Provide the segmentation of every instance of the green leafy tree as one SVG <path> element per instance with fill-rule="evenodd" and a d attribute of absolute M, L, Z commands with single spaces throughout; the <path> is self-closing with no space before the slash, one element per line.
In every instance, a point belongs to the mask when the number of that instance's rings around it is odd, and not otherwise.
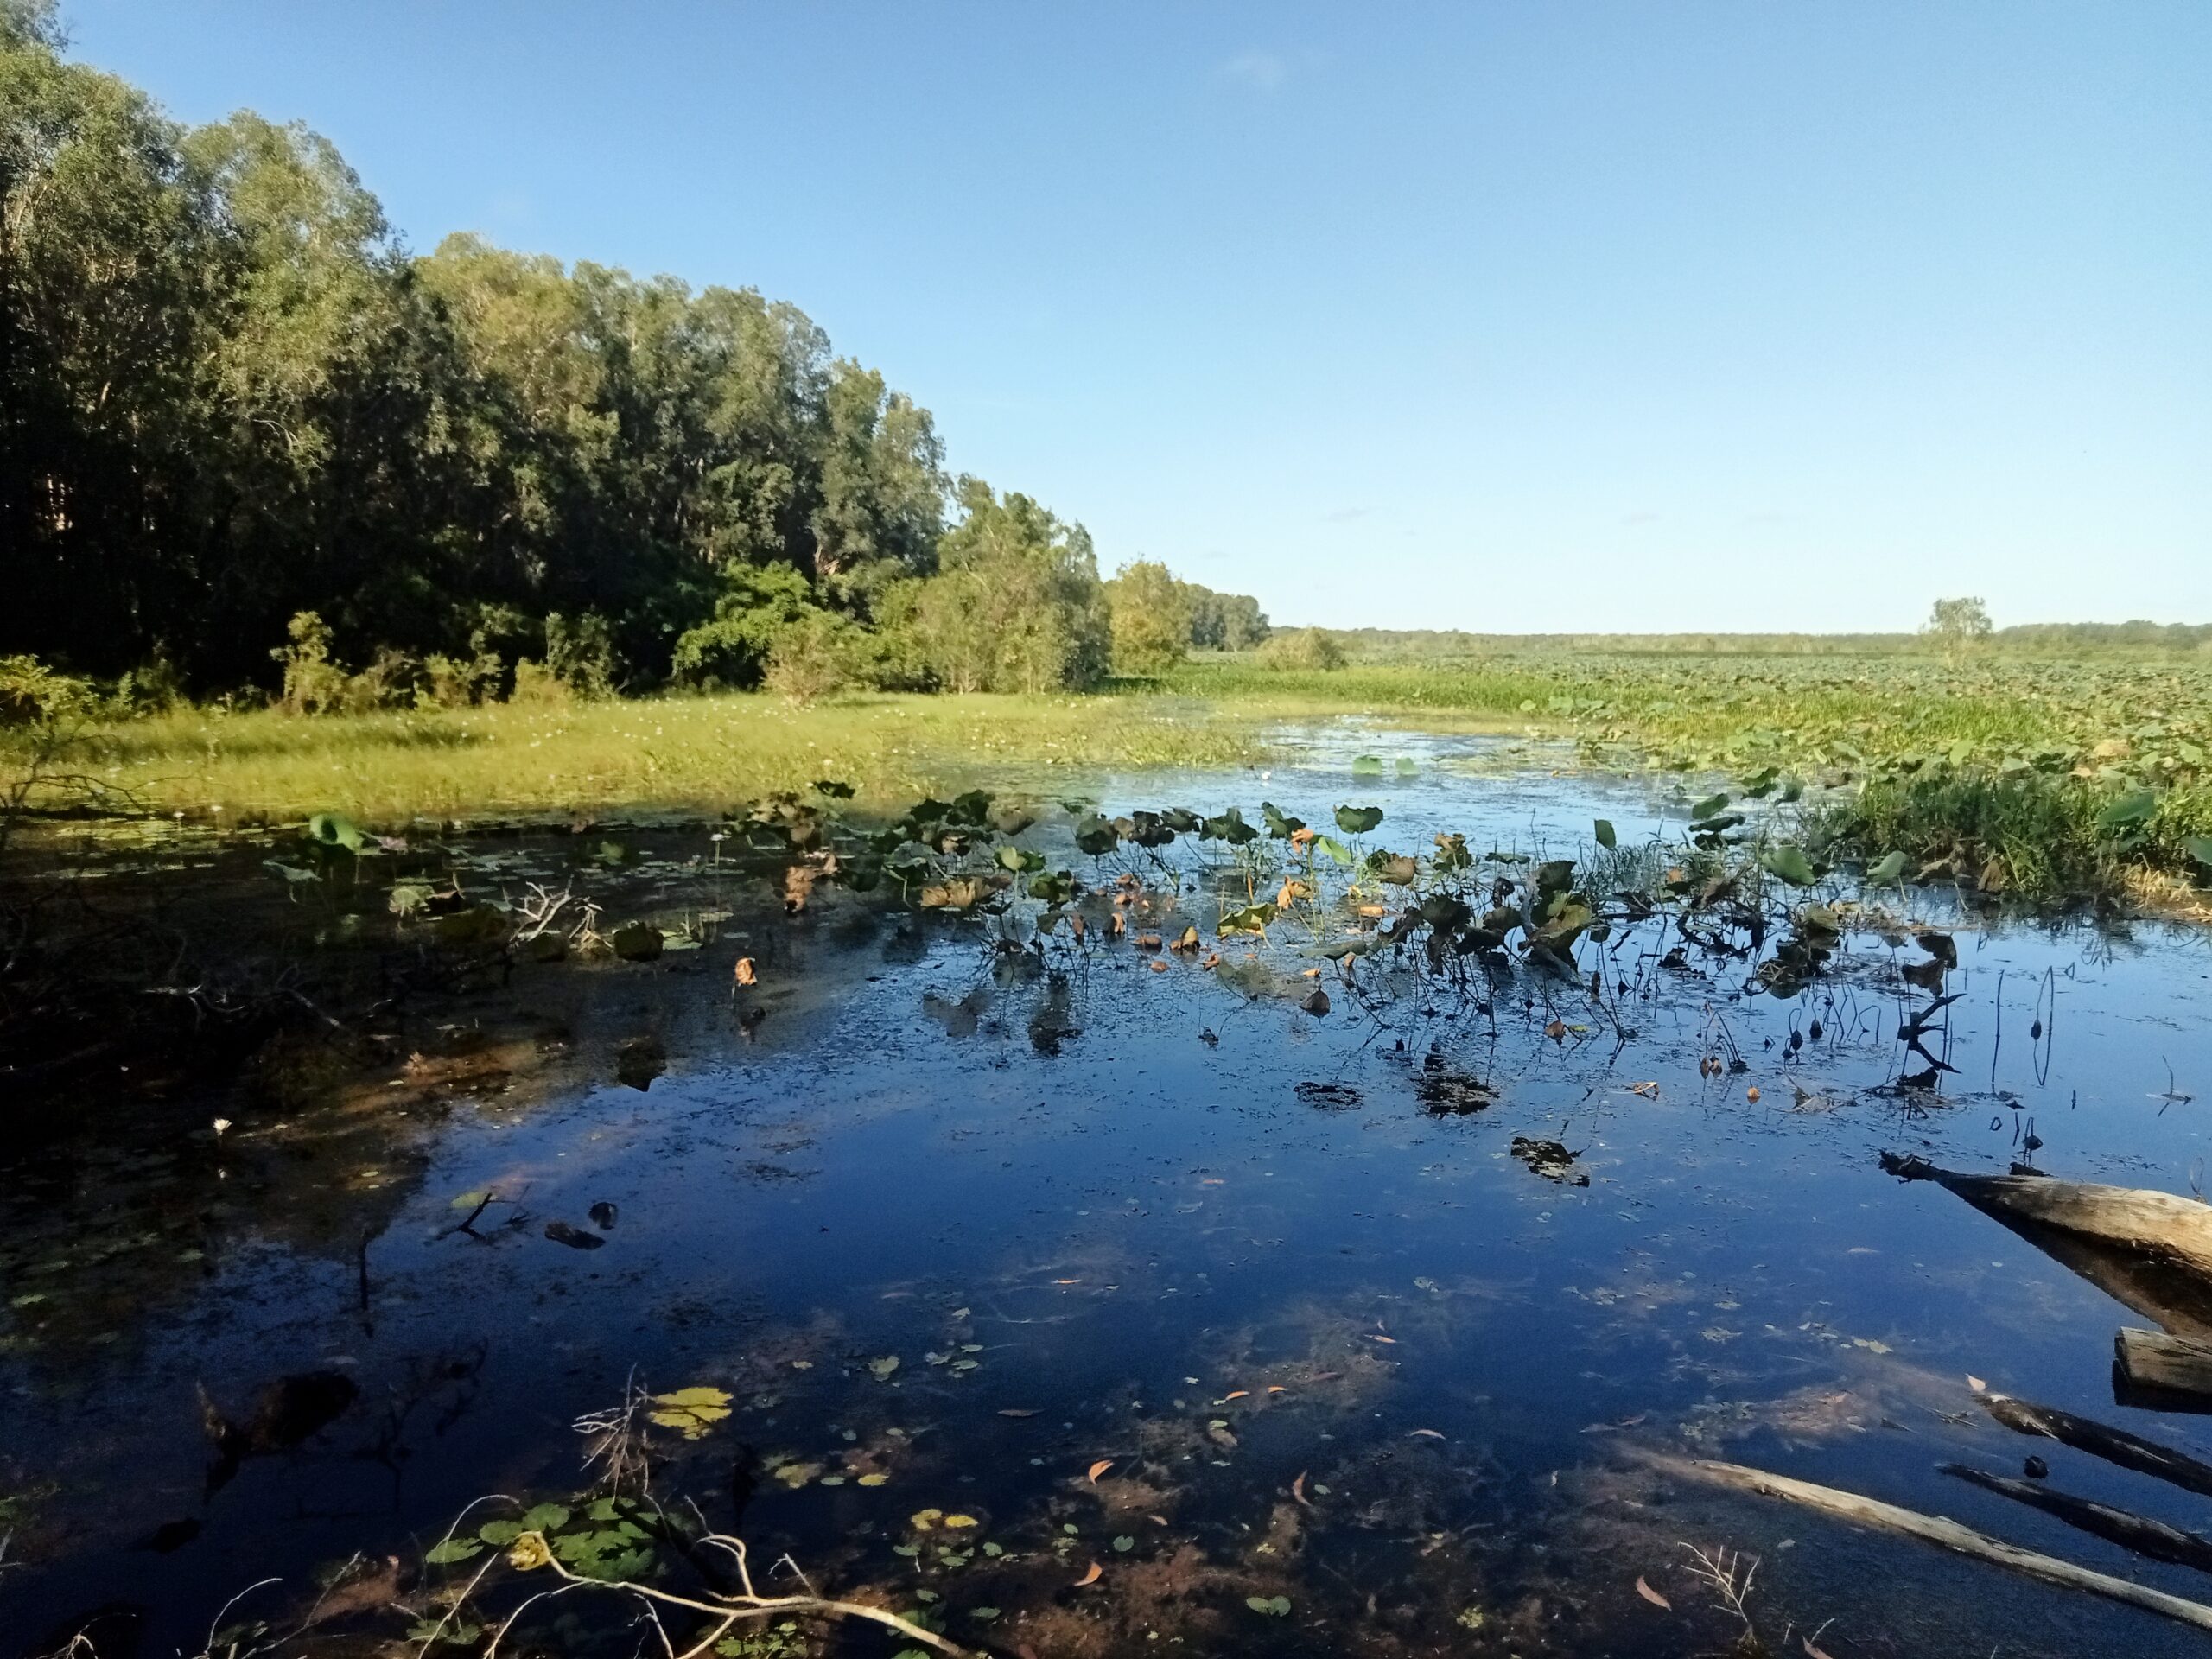
<path fill-rule="evenodd" d="M 696 684 L 744 688 L 760 684 L 780 639 L 821 613 L 805 576 L 792 566 L 773 564 L 763 566 L 734 566 L 726 573 L 713 616 L 682 634 L 673 653 L 673 670 L 679 678 Z"/>
<path fill-rule="evenodd" d="M 1027 496 L 1010 492 L 1001 499 L 982 480 L 963 476 L 957 492 L 963 517 L 938 543 L 939 575 L 925 582 L 913 600 L 909 620 L 921 656 L 938 683 L 951 690 L 1039 691 L 1094 685 L 1108 670 L 1111 628 L 1090 536 L 1079 524 L 1065 524 Z"/>
<path fill-rule="evenodd" d="M 1994 628 L 1983 600 L 1979 597 L 1961 597 L 1936 600 L 1923 631 L 1937 640 L 1948 657 L 1988 639 Z"/>
<path fill-rule="evenodd" d="M 947 481 L 943 468 L 943 450 L 930 415 L 905 396 L 887 390 L 880 373 L 842 359 L 833 367 L 824 401 L 819 503 L 810 516 L 813 572 L 826 594 L 860 609 L 890 579 L 929 574 L 936 566 L 936 544 L 943 531 Z"/>
<path fill-rule="evenodd" d="M 1161 563 L 1140 560 L 1123 566 L 1104 588 L 1110 613 L 1112 667 L 1118 675 L 1152 676 L 1166 672 L 1182 661 L 1190 645 L 1192 605 L 1188 589 Z"/>
<path fill-rule="evenodd" d="M 1197 583 L 1182 583 L 1190 603 L 1190 645 L 1198 648 L 1241 652 L 1256 647 L 1268 638 L 1272 629 L 1256 599 L 1249 595 L 1219 593 Z"/>
<path fill-rule="evenodd" d="M 456 236 L 420 258 L 399 245 L 373 195 L 326 138 L 246 112 L 188 131 L 118 79 L 73 63 L 47 0 L 0 0 L 0 543 L 8 560 L 0 652 L 35 653 L 73 672 L 114 676 L 159 663 L 163 685 L 304 684 L 311 658 L 344 684 L 314 707 L 494 696 L 520 676 L 536 695 L 594 695 L 616 681 L 759 682 L 783 632 L 804 622 L 808 643 L 785 651 L 793 681 L 818 682 L 833 658 L 882 683 L 1039 689 L 1094 683 L 1108 665 L 1109 624 L 1088 534 L 1021 497 L 963 482 L 950 530 L 943 448 L 929 412 L 830 345 L 804 312 L 753 292 L 513 252 Z M 821 615 L 873 631 L 864 651 Z M 289 618 L 315 615 L 314 639 L 286 638 Z"/>

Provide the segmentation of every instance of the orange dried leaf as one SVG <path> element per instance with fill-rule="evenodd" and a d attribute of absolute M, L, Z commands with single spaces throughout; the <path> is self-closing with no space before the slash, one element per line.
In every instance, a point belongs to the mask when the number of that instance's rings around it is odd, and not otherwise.
<path fill-rule="evenodd" d="M 1230 1401 L 1249 1396 L 1249 1390 L 1237 1389 L 1230 1392 L 1224 1396 L 1224 1401 Z"/>
<path fill-rule="evenodd" d="M 1641 1575 L 1636 1580 L 1636 1589 L 1641 1597 L 1653 1605 L 1664 1610 L 1672 1611 L 1671 1603 L 1662 1594 L 1651 1587 Z"/>
<path fill-rule="evenodd" d="M 757 972 L 753 959 L 749 957 L 741 957 L 734 964 L 734 976 L 735 984 L 741 987 L 753 987 L 757 982 Z"/>
<path fill-rule="evenodd" d="M 1084 1575 L 1075 1582 L 1077 1587 L 1083 1587 L 1097 1582 L 1103 1575 L 1103 1568 L 1098 1563 L 1092 1561 Z"/>
<path fill-rule="evenodd" d="M 1088 1479 L 1094 1484 L 1103 1474 L 1114 1466 L 1114 1459 L 1103 1459 L 1094 1463 L 1088 1471 Z"/>

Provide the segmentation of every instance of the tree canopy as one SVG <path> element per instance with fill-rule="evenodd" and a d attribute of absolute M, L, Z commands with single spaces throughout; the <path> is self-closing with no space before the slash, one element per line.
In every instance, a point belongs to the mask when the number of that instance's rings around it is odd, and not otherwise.
<path fill-rule="evenodd" d="M 327 664 L 376 665 L 375 694 L 400 697 L 497 678 L 529 658 L 575 682 L 755 683 L 785 654 L 878 684 L 1027 690 L 1093 683 L 1109 669 L 1110 620 L 1089 533 L 1026 496 L 950 475 L 930 411 L 831 344 L 802 310 L 755 292 L 515 252 L 460 234 L 419 256 L 402 245 L 372 194 L 326 138 L 249 113 L 188 130 L 121 79 L 71 60 L 47 0 L 0 0 L 0 524 L 11 599 L 0 611 L 0 653 L 30 652 L 79 672 L 111 677 L 157 662 L 193 690 L 276 684 L 308 640 Z M 1192 640 L 1234 646 L 1265 627 L 1254 601 L 1189 588 Z"/>

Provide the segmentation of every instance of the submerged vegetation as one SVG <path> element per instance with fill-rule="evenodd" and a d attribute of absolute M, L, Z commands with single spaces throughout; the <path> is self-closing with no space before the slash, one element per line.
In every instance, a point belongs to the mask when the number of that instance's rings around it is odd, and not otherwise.
<path fill-rule="evenodd" d="M 1540 1051 L 1624 1052 L 1651 1009 L 1728 992 L 1793 1000 L 1827 974 L 1854 928 L 1906 936 L 1882 906 L 1725 798 L 1698 802 L 1684 837 L 1628 842 L 1601 819 L 1573 855 L 1510 850 L 1446 830 L 1407 837 L 1387 806 L 1346 799 L 1309 823 L 1268 799 L 1115 811 L 1093 798 L 999 798 L 981 790 L 862 817 L 843 780 L 828 777 L 688 833 L 657 856 L 610 834 L 487 846 L 375 835 L 337 813 L 261 837 L 263 897 L 302 916 L 308 957 L 374 956 L 379 971 L 345 1001 L 324 979 L 264 971 L 257 1009 L 221 1003 L 202 964 L 179 963 L 189 986 L 137 974 L 135 988 L 195 998 L 194 1029 L 248 1046 L 375 1021 L 381 1070 L 406 1052 L 398 1030 L 451 1026 L 449 999 L 517 974 L 539 1008 L 560 1001 L 549 976 L 586 980 L 737 943 L 728 1020 L 750 1034 L 794 968 L 732 910 L 732 893 L 766 884 L 790 918 L 835 908 L 834 893 L 948 944 L 988 981 L 1034 990 L 1027 1041 L 1042 1057 L 1077 1038 L 1077 983 L 1092 974 L 1185 975 L 1300 1027 L 1368 1024 L 1409 1068 L 1422 1111 L 1438 1121 L 1473 1120 L 1497 1105 L 1497 1033 L 1521 1028 Z M 1211 1396 L 1196 1376 L 1154 1417 L 1111 1406 L 1136 1432 L 1084 1452 L 1034 1512 L 958 1497 L 938 1443 L 957 1389 L 1017 1384 L 1034 1401 L 1050 1383 L 1005 1365 L 1003 1314 L 963 1305 L 934 1314 L 934 1344 L 919 1352 L 842 1352 L 822 1339 L 626 1390 L 619 1406 L 583 1417 L 584 1483 L 484 1498 L 404 1560 L 356 1554 L 300 1589 L 264 1581 L 208 1649 L 238 1659 L 352 1637 L 367 1652 L 588 1650 L 656 1620 L 670 1652 L 815 1653 L 824 1620 L 873 1622 L 924 1648 L 957 1653 L 1036 1638 L 1126 1643 L 1157 1628 L 1233 1650 L 1270 1650 L 1267 1620 L 1313 1619 L 1326 1592 L 1298 1576 L 1298 1540 L 1311 1527 L 1381 1525 L 1338 1493 L 1357 1479 L 1363 1507 L 1386 1501 L 1381 1473 L 1350 1448 L 1314 1447 L 1315 1475 L 1286 1467 L 1271 1529 L 1249 1549 L 1211 1547 L 1177 1501 L 1306 1411 L 1382 1386 L 1384 1330 L 1333 1333 L 1318 1361 L 1241 1363 L 1249 1379 Z M 235 1421 L 202 1395 L 213 1493 L 248 1459 L 290 1454 L 357 1404 L 360 1386 L 331 1369 L 283 1377 Z M 770 1571 L 735 1529 L 755 1488 L 868 1503 L 865 1548 Z M 534 1236 L 576 1253 L 628 1242 L 620 1205 L 594 1201 L 584 1228 L 500 1180 L 457 1194 L 443 1231 L 480 1247 Z M 495 1101 L 512 1065 L 480 1033 L 474 1043 L 406 1055 L 400 1081 Z M 1934 1098 L 1949 1067 L 1923 1049 L 1948 955 L 1928 946 L 1923 1025 L 1871 1031 L 1868 1046 L 1899 1047 L 1895 1086 Z M 786 1393 L 819 1364 L 861 1394 L 810 1453 L 785 1421 Z M 1532 1180 L 1584 1190 L 1587 1141 L 1513 1140 Z M 1726 1023 L 1707 1013 L 1698 1040 L 1700 1075 L 1736 1078 L 1750 1068 Z M 1440 1006 L 1491 1035 L 1491 1061 L 1463 1071 L 1435 1036 Z M 669 1063 L 658 1037 L 624 1042 L 616 1081 L 648 1090 Z M 1465 1592 L 1409 1606 L 1409 1618 L 1475 1629 L 1485 1617 Z M 1357 1087 L 1310 1081 L 1297 1096 L 1319 1113 L 1358 1109 Z M 13 1310 L 28 1327 L 62 1284 L 45 1274 Z M 976 1022 L 966 1000 L 938 1011 L 950 1032 Z M 67 1052 L 49 1080 L 81 1083 L 82 1054 Z M 88 1017 L 64 1052 L 113 1023 Z M 1399 1327 L 1409 1339 L 1434 1316 L 1408 1313 Z M 1026 1422 L 1039 1408 L 1015 1403 L 995 1417 Z"/>

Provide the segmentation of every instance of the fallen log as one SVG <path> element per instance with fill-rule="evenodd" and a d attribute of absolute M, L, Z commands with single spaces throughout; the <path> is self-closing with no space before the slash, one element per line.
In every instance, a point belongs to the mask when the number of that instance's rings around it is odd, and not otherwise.
<path fill-rule="evenodd" d="M 2039 1405 L 1993 1392 L 1978 1396 L 1995 1421 L 2022 1433 L 2050 1439 L 2133 1471 L 2145 1473 L 2200 1495 L 2212 1496 L 2212 1467 L 2183 1452 L 2063 1410 Z"/>
<path fill-rule="evenodd" d="M 1929 1516 L 1854 1494 L 1732 1464 L 1647 1452 L 1645 1459 L 1657 1468 L 1687 1478 L 1798 1504 L 1851 1523 L 1912 1538 L 2062 1587 L 2083 1591 L 2212 1631 L 2212 1607 L 1994 1539 L 1946 1517 Z"/>
<path fill-rule="evenodd" d="M 1947 1463 L 1938 1465 L 1940 1471 L 2050 1514 L 2068 1524 L 2152 1559 L 2212 1573 L 2212 1541 L 2157 1520 L 2053 1489 L 2036 1482 L 1996 1475 L 1963 1465 Z"/>
<path fill-rule="evenodd" d="M 2149 1397 L 2171 1399 L 2195 1410 L 2212 1410 L 2212 1343 L 2162 1332 L 2122 1327 L 2115 1338 L 2116 1370 L 2126 1388 Z"/>
<path fill-rule="evenodd" d="M 1974 1175 L 1942 1169 L 1923 1159 L 1884 1153 L 1882 1167 L 1904 1179 L 1936 1181 L 2135 1312 L 2175 1334 L 2212 1338 L 2212 1205 L 2158 1192 L 2065 1181 L 2041 1175 Z"/>

